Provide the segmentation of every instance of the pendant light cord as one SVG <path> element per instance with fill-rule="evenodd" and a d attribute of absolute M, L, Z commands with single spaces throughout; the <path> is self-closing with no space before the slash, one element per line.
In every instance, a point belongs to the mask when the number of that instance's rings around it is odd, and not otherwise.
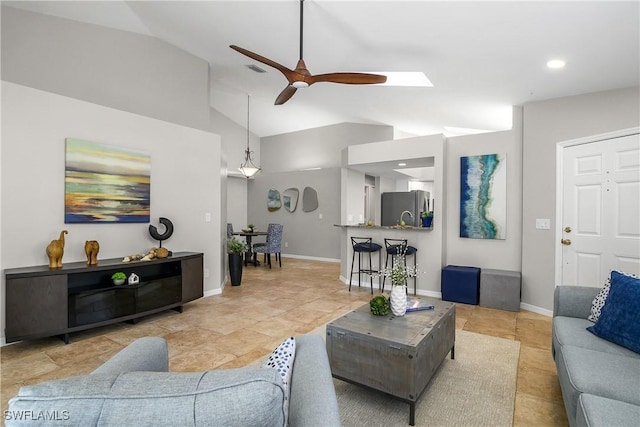
<path fill-rule="evenodd" d="M 249 144 L 250 138 L 250 132 L 249 127 L 250 121 L 250 96 L 248 93 L 247 100 L 247 151 L 246 155 L 247 159 L 245 160 L 249 160 L 250 152 Z"/>
<path fill-rule="evenodd" d="M 241 165 L 239 169 L 246 178 L 249 179 L 262 170 L 260 167 L 255 165 L 251 156 L 252 151 L 250 149 L 250 93 L 247 96 L 247 146 L 245 152 L 245 161 Z"/>

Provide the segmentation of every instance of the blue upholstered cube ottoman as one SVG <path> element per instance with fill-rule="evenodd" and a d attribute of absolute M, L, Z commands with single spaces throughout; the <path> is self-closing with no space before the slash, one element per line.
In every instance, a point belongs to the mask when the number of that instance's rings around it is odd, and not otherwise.
<path fill-rule="evenodd" d="M 457 266 L 449 265 L 442 269 L 441 282 L 442 300 L 469 304 L 478 305 L 479 301 L 480 275 L 480 268 L 464 266 Z"/>

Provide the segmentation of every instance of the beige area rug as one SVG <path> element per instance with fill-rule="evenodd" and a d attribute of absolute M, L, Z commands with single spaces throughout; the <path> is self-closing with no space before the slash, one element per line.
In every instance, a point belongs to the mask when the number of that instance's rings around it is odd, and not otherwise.
<path fill-rule="evenodd" d="M 512 426 L 513 420 L 520 342 L 468 332 L 456 329 L 455 359 L 446 358 L 432 379 L 416 405 L 415 426 Z M 384 394 L 334 379 L 342 422 L 345 427 L 356 426 L 408 426 L 409 416 L 409 405 Z M 325 325 L 311 332 L 325 337 Z"/>

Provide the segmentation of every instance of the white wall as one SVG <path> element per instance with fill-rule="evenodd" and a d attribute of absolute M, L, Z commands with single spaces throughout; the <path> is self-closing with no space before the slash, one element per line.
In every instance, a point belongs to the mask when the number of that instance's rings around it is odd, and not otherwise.
<path fill-rule="evenodd" d="M 250 215 L 247 220 L 266 232 L 269 223 L 283 224 L 283 230 L 282 253 L 286 255 L 301 256 L 325 260 L 339 260 L 339 231 L 334 225 L 340 221 L 340 168 L 326 168 L 321 170 L 272 173 L 264 173 L 248 183 L 248 202 Z M 298 205 L 294 212 L 287 211 L 283 206 L 278 210 L 270 212 L 267 208 L 267 195 L 270 188 L 279 191 L 281 197 L 287 188 L 297 188 L 299 192 Z M 303 191 L 305 187 L 311 187 L 317 191 L 318 199 L 318 209 L 310 212 L 303 212 Z"/>
<path fill-rule="evenodd" d="M 246 128 L 234 122 L 209 106 L 209 78 L 207 62 L 176 47 L 151 37 L 3 6 L 2 37 L 2 76 L 3 80 L 131 112 L 213 132 L 221 136 L 223 153 L 230 171 L 235 172 L 243 160 L 246 143 Z M 244 223 L 247 211 L 246 184 L 244 189 L 235 186 L 228 216 Z M 259 138 L 251 134 L 251 147 L 258 162 L 260 157 Z"/>
<path fill-rule="evenodd" d="M 329 126 L 262 138 L 260 142 L 260 165 L 264 170 L 248 183 L 248 207 L 247 220 L 259 226 L 274 222 L 281 222 L 284 226 L 284 232 L 290 244 L 289 248 L 283 248 L 283 253 L 295 256 L 330 259 L 336 259 L 340 257 L 336 239 L 338 231 L 333 225 L 341 221 L 342 210 L 341 206 L 340 173 L 339 169 L 342 165 L 342 151 L 346 146 L 387 139 L 392 135 L 392 128 L 388 126 L 343 123 Z M 313 187 L 318 191 L 319 201 L 319 210 L 309 213 L 297 212 L 291 214 L 282 209 L 276 213 L 271 213 L 266 210 L 267 189 L 274 188 L 281 192 L 290 187 L 299 188 L 301 198 L 304 185 Z M 362 201 L 355 218 L 365 213 Z M 319 166 L 321 170 L 300 170 Z M 364 184 L 364 176 L 362 178 L 361 190 Z M 319 213 L 323 213 L 323 219 L 319 218 Z M 308 223 L 313 226 L 300 225 Z"/>
<path fill-rule="evenodd" d="M 447 166 L 445 172 L 447 176 L 448 212 L 446 264 L 465 265 L 483 268 L 521 271 L 521 262 L 522 174 L 522 108 L 514 108 L 512 130 L 447 138 Z M 460 237 L 460 157 L 504 152 L 507 162 L 507 195 L 506 240 L 473 239 Z"/>
<path fill-rule="evenodd" d="M 221 136 L 223 157 L 225 157 L 227 173 L 225 198 L 222 202 L 226 209 L 225 217 L 223 223 L 226 237 L 226 222 L 231 222 L 236 230 L 247 226 L 247 214 L 248 210 L 247 199 L 247 181 L 238 170 L 239 166 L 244 162 L 247 139 L 246 128 L 237 124 L 216 110 L 211 109 L 211 121 L 210 130 Z M 260 165 L 260 139 L 250 132 L 250 146 L 256 165 Z"/>
<path fill-rule="evenodd" d="M 247 142 L 247 138 L 246 127 L 238 124 L 211 107 L 211 121 L 209 130 L 221 136 L 222 144 L 222 149 L 227 162 L 228 170 L 230 176 L 241 176 L 238 169 L 244 161 Z M 260 138 L 252 133 L 249 134 L 250 142 L 250 148 L 254 161 L 258 166 L 261 162 L 260 143 Z"/>
<path fill-rule="evenodd" d="M 555 239 L 556 219 L 556 145 L 560 142 L 640 126 L 640 89 L 635 87 L 529 103 L 524 105 L 523 150 L 523 210 L 522 221 L 523 235 L 522 242 L 523 302 L 552 311 L 553 295 L 555 284 L 554 270 L 556 246 L 560 242 Z M 535 230 L 535 218 L 551 218 L 551 230 Z"/>
<path fill-rule="evenodd" d="M 156 224 L 160 215 L 171 219 L 175 227 L 174 235 L 163 244 L 172 251 L 204 252 L 204 267 L 210 270 L 210 277 L 205 279 L 204 292 L 213 293 L 220 289 L 222 243 L 220 238 L 221 220 L 221 146 L 219 136 L 214 134 L 6 82 L 2 82 L 2 179 L 2 226 L 0 234 L 3 268 L 48 264 L 45 247 L 51 240 L 57 238 L 62 229 L 68 229 L 63 262 L 85 261 L 84 240 L 98 240 L 101 246 L 99 258 L 118 258 L 129 254 L 144 252 L 158 243 L 149 236 L 147 224 L 64 224 L 64 196 L 65 138 L 70 137 L 147 151 L 151 154 L 151 222 Z M 1 327 L 4 332 L 4 305 L 2 305 Z M 205 212 L 211 213 L 211 222 L 205 222 Z M 2 280 L 3 301 L 5 286 L 3 275 Z"/>
<path fill-rule="evenodd" d="M 393 128 L 389 126 L 348 123 L 339 124 L 261 138 L 261 165 L 265 172 L 280 172 L 295 171 L 317 167 L 326 168 L 342 166 L 342 150 L 349 146 L 376 141 L 388 140 L 392 138 Z"/>
<path fill-rule="evenodd" d="M 220 234 L 226 237 L 226 217 L 246 219 L 246 183 L 227 192 L 226 167 L 235 170 L 243 160 L 246 143 L 246 129 L 211 108 L 209 104 L 209 67 L 206 61 L 153 37 L 11 8 L 2 4 L 2 76 L 3 80 L 158 119 L 219 134 L 223 144 L 222 185 L 226 186 L 220 194 L 218 205 L 227 206 L 227 194 L 233 194 L 230 212 L 223 212 Z M 253 153 L 259 160 L 259 138 L 250 134 Z M 223 283 L 226 276 L 223 270 L 219 279 Z M 226 262 L 224 255 L 220 261 L 224 266 Z"/>
<path fill-rule="evenodd" d="M 0 272 L 4 272 L 4 268 L 2 245 L 3 238 L 2 237 L 3 223 L 4 225 L 2 213 L 4 204 L 2 196 L 3 180 L 2 156 L 3 148 L 3 139 L 1 133 L 1 114 L 2 112 L 0 104 Z M 0 279 L 0 346 L 6 343 L 4 331 L 5 329 L 5 286 L 4 273 Z M 2 98 L 3 92 L 2 88 L 3 86 L 0 82 L 0 101 Z M 0 23 L 2 16 L 2 9 L 0 6 Z"/>
<path fill-rule="evenodd" d="M 342 202 L 341 209 L 340 224 L 347 225 L 352 225 L 364 222 L 364 201 L 363 194 L 365 182 L 365 173 L 346 168 L 343 168 L 341 183 L 341 196 Z"/>
<path fill-rule="evenodd" d="M 2 79 L 8 81 L 147 116 L 209 131 L 208 62 L 152 37 L 7 7 L 2 4 Z"/>
<path fill-rule="evenodd" d="M 418 293 L 435 296 L 440 293 L 440 272 L 445 262 L 447 219 L 447 175 L 445 171 L 447 156 L 443 135 L 432 135 L 427 136 L 376 142 L 348 147 L 342 185 L 342 199 L 346 201 L 346 206 L 363 206 L 364 173 L 348 169 L 349 165 L 360 165 L 407 158 L 406 153 L 412 153 L 415 158 L 434 157 L 434 177 L 432 198 L 436 199 L 435 217 L 439 219 L 431 231 L 414 231 L 370 229 L 366 231 L 377 243 L 382 244 L 384 237 L 400 236 L 400 238 L 408 238 L 409 244 L 418 247 L 417 262 L 422 273 L 418 282 Z M 362 237 L 360 229 L 343 228 L 341 236 L 342 251 L 341 276 L 348 281 L 350 268 L 350 242 L 349 237 L 355 234 Z M 393 184 L 385 179 L 377 179 L 382 191 L 390 191 L 384 188 Z M 348 218 L 343 224 L 353 224 L 360 221 L 349 222 Z"/>
<path fill-rule="evenodd" d="M 227 177 L 227 196 L 225 200 L 226 208 L 226 222 L 231 223 L 236 231 L 246 227 L 249 223 L 247 215 L 248 207 L 248 192 L 247 179 L 243 177 Z"/>

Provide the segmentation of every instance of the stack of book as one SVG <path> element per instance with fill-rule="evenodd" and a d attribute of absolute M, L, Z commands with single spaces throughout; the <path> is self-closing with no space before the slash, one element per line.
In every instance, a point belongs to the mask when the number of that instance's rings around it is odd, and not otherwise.
<path fill-rule="evenodd" d="M 406 312 L 411 312 L 425 310 L 433 310 L 434 306 L 426 302 L 416 298 L 408 298 L 407 303 L 407 307 Z"/>

